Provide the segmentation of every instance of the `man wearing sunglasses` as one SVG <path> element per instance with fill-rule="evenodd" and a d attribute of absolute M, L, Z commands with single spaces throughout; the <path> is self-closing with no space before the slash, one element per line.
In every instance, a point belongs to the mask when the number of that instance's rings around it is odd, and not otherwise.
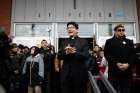
<path fill-rule="evenodd" d="M 108 77 L 111 83 L 115 89 L 116 89 L 117 93 L 130 93 L 130 89 L 131 83 L 130 84 L 131 74 L 131 66 L 134 61 L 135 54 L 133 42 L 132 40 L 127 39 L 124 32 L 125 32 L 125 29 L 123 25 L 121 24 L 117 25 L 114 29 L 114 36 L 106 41 L 104 50 L 105 56 L 106 60 L 107 58 L 108 64 Z"/>

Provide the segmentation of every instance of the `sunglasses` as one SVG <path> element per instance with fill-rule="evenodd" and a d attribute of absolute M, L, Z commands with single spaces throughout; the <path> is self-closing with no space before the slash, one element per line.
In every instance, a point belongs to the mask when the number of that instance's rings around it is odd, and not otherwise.
<path fill-rule="evenodd" d="M 126 30 L 124 29 L 119 29 L 116 31 L 121 32 L 122 31 L 123 32 Z"/>

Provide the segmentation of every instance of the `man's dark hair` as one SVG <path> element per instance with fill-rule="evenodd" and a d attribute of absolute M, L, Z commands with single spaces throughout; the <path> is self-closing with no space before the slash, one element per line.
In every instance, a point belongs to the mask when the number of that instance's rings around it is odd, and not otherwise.
<path fill-rule="evenodd" d="M 8 36 L 3 29 L 2 30 L 0 26 L 0 59 L 2 59 L 6 57 L 8 57 L 8 55 L 9 51 L 8 51 L 10 47 L 9 42 L 10 44 Z"/>
<path fill-rule="evenodd" d="M 18 48 L 23 49 L 24 49 L 24 45 L 23 44 L 19 44 L 18 47 Z"/>
<path fill-rule="evenodd" d="M 118 31 L 116 30 L 121 27 L 123 28 L 125 27 L 121 24 L 117 24 L 119 25 L 115 26 L 114 31 Z"/>
<path fill-rule="evenodd" d="M 67 24 L 67 28 L 70 24 L 71 25 L 75 26 L 76 29 L 79 29 L 79 25 L 75 22 L 68 22 Z"/>
<path fill-rule="evenodd" d="M 46 41 L 48 44 L 47 40 L 44 39 L 40 42 L 43 43 L 41 42 Z"/>
<path fill-rule="evenodd" d="M 10 45 L 10 49 L 17 48 L 19 46 L 15 43 L 11 43 Z"/>

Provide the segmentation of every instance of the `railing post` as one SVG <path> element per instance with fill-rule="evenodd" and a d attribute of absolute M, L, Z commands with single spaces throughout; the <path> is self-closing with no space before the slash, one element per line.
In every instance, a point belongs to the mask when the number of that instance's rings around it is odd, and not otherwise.
<path fill-rule="evenodd" d="M 88 71 L 89 77 L 90 82 L 93 89 L 94 93 L 101 93 L 101 92 L 98 86 L 94 77 L 90 71 Z"/>

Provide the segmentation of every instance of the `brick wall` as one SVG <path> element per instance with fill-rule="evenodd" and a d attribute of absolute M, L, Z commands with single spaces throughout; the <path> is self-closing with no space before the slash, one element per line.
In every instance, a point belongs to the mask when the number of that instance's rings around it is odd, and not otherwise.
<path fill-rule="evenodd" d="M 3 26 L 5 30 L 8 35 L 10 33 L 11 19 L 11 11 L 12 7 L 11 9 L 12 1 L 13 0 L 0 0 L 0 25 L 2 28 Z"/>

